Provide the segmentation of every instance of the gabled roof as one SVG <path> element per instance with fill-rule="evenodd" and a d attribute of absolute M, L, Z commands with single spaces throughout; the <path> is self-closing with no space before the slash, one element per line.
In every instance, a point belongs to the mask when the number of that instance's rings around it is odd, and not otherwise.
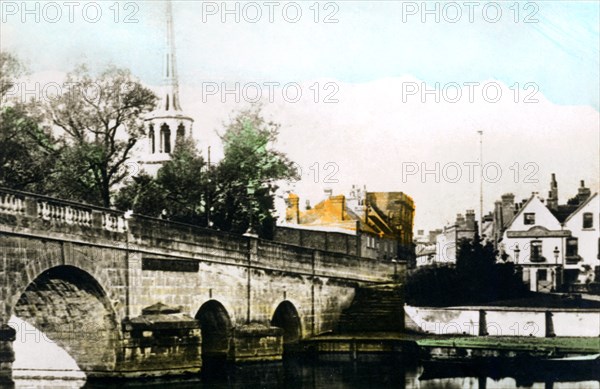
<path fill-rule="evenodd" d="M 569 221 L 572 217 L 578 213 L 589 203 L 596 197 L 598 196 L 598 193 L 597 192 L 595 193 L 587 199 L 581 204 L 565 219 L 565 223 Z"/>
<path fill-rule="evenodd" d="M 506 229 L 508 229 L 518 218 L 522 213 L 524 209 L 528 206 L 530 202 L 534 199 L 535 195 L 531 195 L 531 197 L 521 206 L 519 210 L 513 217 L 507 225 Z"/>
<path fill-rule="evenodd" d="M 558 205 L 557 209 L 551 209 L 549 208 L 550 211 L 556 218 L 560 223 L 564 223 L 579 207 L 578 205 Z"/>

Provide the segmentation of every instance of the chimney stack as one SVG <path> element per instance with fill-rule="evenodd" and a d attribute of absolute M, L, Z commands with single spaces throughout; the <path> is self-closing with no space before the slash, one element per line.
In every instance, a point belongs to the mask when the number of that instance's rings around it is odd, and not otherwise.
<path fill-rule="evenodd" d="M 336 196 L 332 196 L 329 198 L 333 209 L 335 214 L 339 217 L 339 220 L 344 220 L 344 216 L 345 204 L 346 200 L 344 195 L 340 195 Z"/>
<path fill-rule="evenodd" d="M 555 173 L 552 173 L 551 178 L 550 190 L 548 193 L 547 203 L 547 207 L 552 210 L 557 210 L 558 208 L 558 188 Z"/>
<path fill-rule="evenodd" d="M 286 202 L 287 203 L 286 214 L 286 221 L 295 224 L 299 224 L 299 197 L 292 193 L 290 193 Z"/>
<path fill-rule="evenodd" d="M 580 182 L 580 187 L 578 190 L 577 198 L 580 205 L 581 204 L 591 196 L 591 191 L 590 189 L 585 187 L 585 183 L 583 179 Z"/>
<path fill-rule="evenodd" d="M 474 229 L 475 227 L 475 211 L 473 210 L 467 210 L 466 212 L 466 216 L 465 220 L 466 224 L 466 227 L 470 229 Z"/>

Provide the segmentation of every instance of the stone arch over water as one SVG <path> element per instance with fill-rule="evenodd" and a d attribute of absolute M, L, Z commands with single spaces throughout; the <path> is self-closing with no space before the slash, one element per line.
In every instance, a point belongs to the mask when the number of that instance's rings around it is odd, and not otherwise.
<path fill-rule="evenodd" d="M 78 366 L 89 377 L 114 370 L 117 362 L 117 353 L 119 338 L 119 332 L 115 312 L 105 291 L 92 275 L 77 267 L 66 265 L 60 265 L 43 271 L 29 283 L 19 296 L 12 310 L 15 316 L 39 330 L 42 335 L 31 334 L 37 342 L 52 342 L 62 348 L 74 359 Z M 26 334 L 27 328 L 16 327 L 17 339 Z"/>
<path fill-rule="evenodd" d="M 298 343 L 302 337 L 301 321 L 297 310 L 293 303 L 287 300 L 285 300 L 278 305 L 271 319 L 271 325 L 282 328 L 284 332 L 283 338 L 284 346 Z"/>
<path fill-rule="evenodd" d="M 202 305 L 194 317 L 200 322 L 202 339 L 202 359 L 210 358 L 227 359 L 231 352 L 231 342 L 233 330 L 233 326 L 231 318 L 225 307 L 218 300 L 209 300 Z"/>

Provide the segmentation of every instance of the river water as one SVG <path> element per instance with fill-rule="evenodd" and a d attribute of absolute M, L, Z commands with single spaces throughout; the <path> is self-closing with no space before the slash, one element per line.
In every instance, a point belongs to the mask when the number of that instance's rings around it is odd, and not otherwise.
<path fill-rule="evenodd" d="M 286 358 L 283 362 L 211 367 L 207 366 L 203 375 L 174 381 L 143 381 L 108 383 L 87 383 L 83 380 L 31 379 L 16 379 L 16 388 L 85 388 L 89 389 L 106 388 L 122 389 L 129 388 L 171 388 L 176 389 L 201 388 L 266 388 L 304 389 L 323 388 L 331 389 L 342 388 L 354 389 L 389 388 L 424 389 L 437 388 L 456 389 L 460 388 L 485 389 L 500 388 L 589 389 L 600 388 L 600 371 L 588 371 L 574 381 L 570 378 L 552 374 L 532 381 L 526 378 L 497 377 L 491 378 L 478 375 L 453 377 L 458 372 L 451 372 L 433 377 L 424 368 L 413 361 L 391 356 L 382 356 L 370 357 L 360 354 L 358 361 L 327 361 L 296 357 Z"/>

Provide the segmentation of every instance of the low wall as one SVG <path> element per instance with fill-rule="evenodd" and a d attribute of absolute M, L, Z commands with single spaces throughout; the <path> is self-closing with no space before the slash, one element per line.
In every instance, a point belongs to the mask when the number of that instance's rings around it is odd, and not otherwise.
<path fill-rule="evenodd" d="M 309 230 L 279 226 L 275 228 L 273 240 L 282 243 L 306 247 L 323 251 L 327 251 L 356 256 L 361 256 L 360 244 L 361 245 L 359 236 L 335 232 Z"/>
<path fill-rule="evenodd" d="M 486 335 L 495 336 L 519 336 L 548 337 L 552 336 L 573 337 L 593 337 L 600 336 L 600 310 L 541 308 L 493 307 L 469 307 L 435 308 L 405 306 L 405 317 L 408 328 L 415 331 L 440 335 L 458 334 L 480 336 Z"/>

